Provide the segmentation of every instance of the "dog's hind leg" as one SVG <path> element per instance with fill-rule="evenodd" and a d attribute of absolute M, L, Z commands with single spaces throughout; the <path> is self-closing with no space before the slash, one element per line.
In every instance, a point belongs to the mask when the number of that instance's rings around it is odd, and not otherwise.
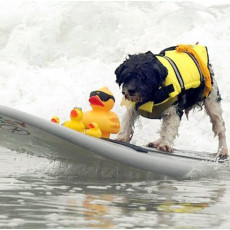
<path fill-rule="evenodd" d="M 116 139 L 120 141 L 126 142 L 130 142 L 130 141 L 132 138 L 134 131 L 134 125 L 135 121 L 139 115 L 139 113 L 132 104 L 127 109 L 126 113 L 125 114 L 121 123 L 121 129 Z"/>
<path fill-rule="evenodd" d="M 226 158 L 228 155 L 228 150 L 226 138 L 226 132 L 225 134 L 226 129 L 225 128 L 225 124 L 222 115 L 223 112 L 221 106 L 221 97 L 219 93 L 218 87 L 216 81 L 214 81 L 213 88 L 211 93 L 205 101 L 204 105 L 205 107 L 205 109 L 210 118 L 211 124 L 212 122 L 212 129 L 214 133 L 215 137 L 217 135 L 219 140 L 219 144 L 218 151 L 219 155 Z"/>
<path fill-rule="evenodd" d="M 149 147 L 153 147 L 158 149 L 159 150 L 170 152 L 173 152 L 173 150 L 172 146 L 177 135 L 178 135 L 178 131 L 180 124 L 180 117 L 177 112 L 177 108 L 174 106 L 170 106 L 162 115 L 162 119 L 163 119 L 161 128 L 160 133 L 160 138 L 156 141 L 152 142 L 147 145 Z"/>

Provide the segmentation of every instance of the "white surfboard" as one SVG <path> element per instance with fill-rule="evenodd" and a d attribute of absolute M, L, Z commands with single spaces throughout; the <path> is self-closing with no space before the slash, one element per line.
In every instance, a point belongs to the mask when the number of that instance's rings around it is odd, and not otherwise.
<path fill-rule="evenodd" d="M 162 152 L 149 148 L 141 147 L 130 144 L 122 143 L 110 140 L 105 140 L 91 137 L 27 113 L 4 106 L 0 106 L 0 146 L 10 149 L 19 153 L 26 153 L 54 160 L 67 160 L 76 163 L 76 167 L 79 177 L 92 178 L 117 178 L 119 177 L 150 178 L 157 174 L 161 174 L 176 177 L 183 177 L 195 170 L 201 170 L 205 166 L 209 165 L 211 168 L 216 162 L 215 157 L 207 153 L 194 154 L 194 152 L 184 151 L 176 151 L 172 154 Z"/>

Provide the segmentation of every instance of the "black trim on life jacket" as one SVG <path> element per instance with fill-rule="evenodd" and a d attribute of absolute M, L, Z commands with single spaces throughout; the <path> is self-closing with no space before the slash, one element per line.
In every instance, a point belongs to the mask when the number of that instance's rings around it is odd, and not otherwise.
<path fill-rule="evenodd" d="M 175 50 L 177 46 L 173 46 L 168 48 L 167 48 L 163 50 L 158 54 L 161 56 L 165 56 L 165 52 Z"/>

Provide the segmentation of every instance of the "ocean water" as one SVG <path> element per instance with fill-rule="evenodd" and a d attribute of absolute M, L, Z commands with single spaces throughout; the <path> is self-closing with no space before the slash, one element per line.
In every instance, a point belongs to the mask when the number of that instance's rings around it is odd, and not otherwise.
<path fill-rule="evenodd" d="M 225 121 L 229 143 L 230 112 L 229 79 L 230 23 L 230 3 L 226 1 L 193 1 L 107 2 L 47 1 L 0 1 L 0 103 L 38 116 L 48 120 L 54 115 L 58 115 L 62 121 L 69 119 L 69 112 L 74 106 L 79 106 L 86 110 L 90 109 L 88 98 L 91 91 L 107 86 L 113 93 L 116 99 L 116 103 L 113 109 L 121 119 L 125 109 L 120 106 L 121 91 L 115 82 L 114 70 L 125 58 L 128 54 L 150 51 L 157 53 L 167 47 L 182 43 L 199 43 L 207 46 L 222 97 L 223 116 Z M 24 154 L 19 154 L 0 147 L 0 228 L 229 228 L 230 200 L 230 172 L 228 164 L 217 166 L 210 175 L 178 180 L 158 174 L 154 180 L 130 181 L 109 180 L 85 181 L 78 179 L 74 173 L 74 164 L 50 160 Z M 188 122 L 184 116 L 179 130 L 180 134 L 175 143 L 175 148 L 215 152 L 217 148 L 217 138 L 214 139 L 209 119 L 202 110 L 190 114 Z M 132 143 L 142 145 L 158 138 L 160 121 L 148 120 L 140 117 L 136 125 Z"/>

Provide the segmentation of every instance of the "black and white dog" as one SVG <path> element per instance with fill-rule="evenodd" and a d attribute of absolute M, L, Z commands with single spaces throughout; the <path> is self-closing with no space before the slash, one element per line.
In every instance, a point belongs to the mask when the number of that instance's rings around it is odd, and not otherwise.
<path fill-rule="evenodd" d="M 212 91 L 207 98 L 199 97 L 197 96 L 197 92 L 185 95 L 186 101 L 181 108 L 179 100 L 177 101 L 164 110 L 161 115 L 162 123 L 159 139 L 148 144 L 148 147 L 153 147 L 164 151 L 173 152 L 173 146 L 174 140 L 178 134 L 178 129 L 180 125 L 181 116 L 185 110 L 186 114 L 191 109 L 197 106 L 204 106 L 205 109 L 210 118 L 214 134 L 218 136 L 219 142 L 218 154 L 225 158 L 228 156 L 228 149 L 226 140 L 225 127 L 222 115 L 221 99 L 216 81 L 213 79 Z M 136 104 L 151 101 L 154 99 L 156 93 L 159 92 L 159 86 L 163 85 L 168 73 L 166 67 L 150 52 L 144 53 L 131 55 L 115 70 L 116 82 L 119 86 L 122 86 L 122 93 L 128 101 L 134 102 Z M 117 140 L 128 142 L 131 140 L 134 130 L 133 130 L 135 121 L 140 114 L 136 106 L 130 103 L 124 116 L 121 125 L 121 130 L 117 137 Z M 212 79 L 214 75 L 211 69 L 211 64 L 209 67 Z"/>

